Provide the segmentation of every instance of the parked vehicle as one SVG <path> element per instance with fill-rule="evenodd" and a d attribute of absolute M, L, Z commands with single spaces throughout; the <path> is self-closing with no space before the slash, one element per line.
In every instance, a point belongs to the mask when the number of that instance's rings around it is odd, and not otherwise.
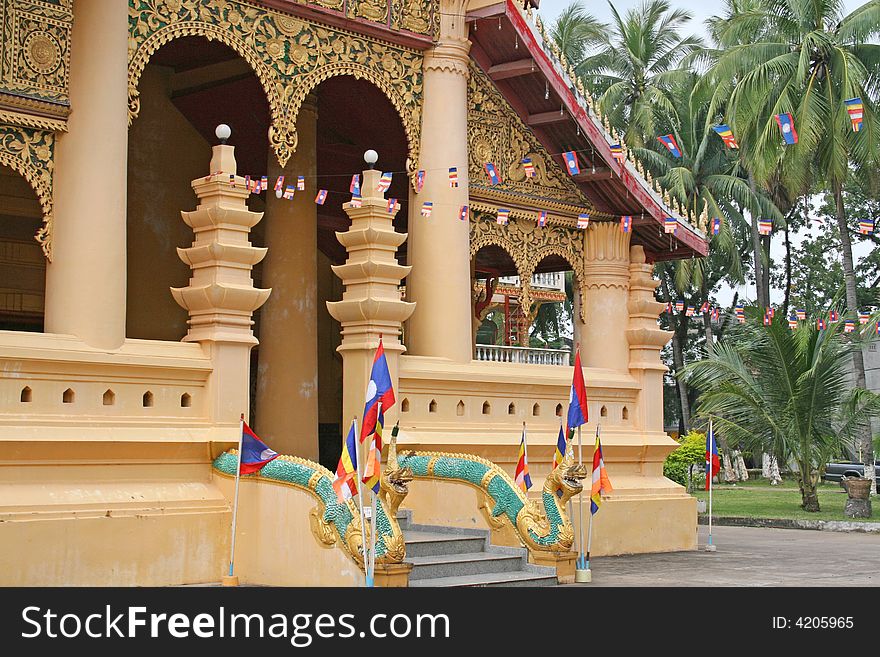
<path fill-rule="evenodd" d="M 825 467 L 825 472 L 822 478 L 826 481 L 831 481 L 841 483 L 844 477 L 862 477 L 864 474 L 864 467 L 862 463 L 848 462 L 843 463 L 827 463 Z M 880 472 L 880 460 L 875 460 L 875 470 Z M 876 488 L 877 483 L 875 480 L 875 488 L 880 493 L 880 488 Z"/>

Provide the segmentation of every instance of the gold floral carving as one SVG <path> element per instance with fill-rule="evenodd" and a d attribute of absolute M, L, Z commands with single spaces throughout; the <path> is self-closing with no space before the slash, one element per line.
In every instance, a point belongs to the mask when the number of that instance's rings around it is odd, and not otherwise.
<path fill-rule="evenodd" d="M 418 158 L 422 105 L 422 54 L 418 51 L 324 25 L 238 0 L 167 0 L 163 3 L 147 0 L 131 0 L 129 12 L 129 110 L 132 121 L 139 112 L 138 81 L 149 59 L 162 45 L 183 36 L 199 36 L 222 42 L 236 51 L 253 69 L 266 94 L 270 110 L 269 141 L 282 167 L 297 147 L 296 119 L 305 97 L 321 82 L 333 76 L 346 75 L 369 81 L 383 91 L 398 112 L 406 133 L 409 150 L 408 168 L 414 173 Z M 358 5 L 376 4 L 375 0 Z"/>
<path fill-rule="evenodd" d="M 69 109 L 69 68 L 70 34 L 73 19 L 72 0 L 0 0 L 0 111 L 22 115 L 14 121 L 21 125 L 34 124 L 27 121 L 27 115 L 35 115 L 45 122 L 47 117 L 61 123 L 62 128 Z"/>
<path fill-rule="evenodd" d="M 521 285 L 520 306 L 531 310 L 532 299 L 529 281 L 542 260 L 553 255 L 563 258 L 570 266 L 574 274 L 577 289 L 580 296 L 581 319 L 584 320 L 583 309 L 584 254 L 585 246 L 584 230 L 553 225 L 539 227 L 531 220 L 512 217 L 506 225 L 496 224 L 495 215 L 486 212 L 476 211 L 471 213 L 470 232 L 470 253 L 473 258 L 481 248 L 493 245 L 501 248 L 510 255 L 516 266 Z"/>
<path fill-rule="evenodd" d="M 41 245 L 44 255 L 51 261 L 52 204 L 54 157 L 54 144 L 55 136 L 53 132 L 9 125 L 0 124 L 0 164 L 10 167 L 22 175 L 34 190 L 40 202 L 43 213 L 43 224 L 35 238 Z"/>
<path fill-rule="evenodd" d="M 571 179 L 549 155 L 532 132 L 523 122 L 480 68 L 472 62 L 468 85 L 468 131 L 470 191 L 472 197 L 498 197 L 499 193 L 534 198 L 550 199 L 554 202 L 574 205 L 584 209 L 590 208 L 591 204 Z M 501 184 L 489 186 L 484 168 L 486 162 L 494 163 L 501 179 Z M 527 179 L 521 161 L 527 157 L 531 159 L 536 171 L 536 177 Z"/>

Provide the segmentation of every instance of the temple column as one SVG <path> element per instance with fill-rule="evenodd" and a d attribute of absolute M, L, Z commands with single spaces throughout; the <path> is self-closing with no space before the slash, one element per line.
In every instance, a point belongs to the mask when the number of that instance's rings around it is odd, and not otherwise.
<path fill-rule="evenodd" d="M 667 368 L 660 359 L 660 352 L 672 337 L 672 332 L 659 329 L 657 319 L 665 305 L 655 300 L 654 291 L 659 284 L 653 277 L 653 265 L 647 264 L 643 246 L 632 246 L 630 252 L 630 290 L 628 307 L 629 319 L 626 335 L 630 350 L 629 369 L 638 382 L 641 391 L 637 414 L 634 420 L 637 428 L 647 431 L 663 432 L 663 375 Z"/>
<path fill-rule="evenodd" d="M 437 45 L 425 54 L 424 62 L 422 130 L 419 168 L 427 171 L 422 192 L 410 194 L 408 261 L 413 268 L 407 279 L 407 297 L 419 305 L 408 324 L 407 343 L 410 352 L 417 355 L 443 357 L 458 362 L 470 362 L 473 352 L 471 333 L 473 308 L 470 278 L 469 221 L 459 219 L 459 209 L 468 203 L 467 88 L 470 43 L 467 39 L 462 0 L 441 0 L 441 29 Z M 428 220 L 419 215 L 423 201 L 433 201 L 435 211 Z M 448 171 L 449 167 L 458 167 L 458 188 L 449 188 Z"/>
<path fill-rule="evenodd" d="M 208 386 L 209 416 L 215 425 L 237 426 L 240 414 L 247 416 L 249 405 L 249 384 L 250 350 L 258 342 L 252 331 L 252 313 L 266 301 L 271 291 L 254 287 L 251 275 L 253 265 L 261 261 L 268 249 L 252 247 L 249 240 L 250 229 L 260 221 L 263 214 L 249 211 L 246 204 L 249 193 L 242 177 L 236 177 L 234 187 L 229 184 L 230 176 L 237 173 L 233 146 L 215 145 L 209 171 L 218 173 L 194 180 L 192 186 L 200 202 L 195 211 L 181 213 L 184 222 L 194 230 L 195 238 L 192 247 L 177 249 L 179 257 L 193 269 L 187 288 L 170 288 L 175 301 L 189 312 L 189 330 L 183 341 L 200 343 L 212 360 L 213 371 Z"/>
<path fill-rule="evenodd" d="M 580 328 L 582 362 L 584 366 L 609 369 L 626 373 L 629 368 L 629 347 L 625 332 L 629 318 L 627 307 L 629 296 L 629 248 L 630 234 L 622 232 L 616 222 L 591 223 L 585 234 L 584 275 L 583 287 L 584 321 Z"/>
<path fill-rule="evenodd" d="M 45 332 L 73 334 L 95 348 L 110 350 L 120 347 L 125 339 L 126 287 L 126 218 L 128 123 L 128 3 L 99 0 L 76 0 L 70 58 L 70 92 L 71 112 L 68 122 L 68 132 L 59 134 L 55 150 L 53 257 L 46 274 Z"/>
<path fill-rule="evenodd" d="M 278 452 L 318 460 L 317 255 L 317 206 L 313 190 L 296 193 L 292 200 L 278 199 L 272 188 L 267 192 L 265 238 L 269 251 L 263 267 L 262 283 L 274 291 L 261 311 L 258 376 L 256 386 L 256 426 L 260 435 Z M 270 153 L 268 168 L 269 185 L 273 186 L 279 175 L 285 175 L 285 185 L 296 185 L 296 175 L 303 175 L 313 182 L 317 173 L 316 150 L 317 107 L 315 98 L 310 96 L 302 106 L 297 119 L 298 147 L 284 168 L 280 168 L 274 156 Z"/>
<path fill-rule="evenodd" d="M 411 268 L 399 265 L 395 255 L 398 247 L 407 239 L 407 234 L 396 233 L 392 223 L 397 211 L 388 212 L 384 193 L 376 191 L 381 172 L 374 170 L 363 171 L 362 207 L 353 207 L 349 202 L 343 206 L 352 223 L 348 231 L 335 233 L 349 254 L 345 264 L 333 266 L 333 272 L 344 282 L 345 290 L 341 301 L 327 303 L 328 311 L 342 325 L 342 342 L 338 349 L 343 358 L 343 411 L 342 424 L 344 436 L 353 417 L 362 417 L 367 386 L 376 349 L 381 336 L 394 390 L 398 391 L 398 356 L 406 349 L 400 341 L 402 323 L 411 316 L 417 305 L 401 301 L 398 286 Z M 386 414 L 386 425 L 392 425 L 400 408 L 396 406 Z M 470 323 L 463 326 L 469 333 Z"/>

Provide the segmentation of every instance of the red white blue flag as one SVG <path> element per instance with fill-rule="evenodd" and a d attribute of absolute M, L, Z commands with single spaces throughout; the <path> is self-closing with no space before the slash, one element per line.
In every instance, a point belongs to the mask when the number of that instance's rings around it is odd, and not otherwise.
<path fill-rule="evenodd" d="M 575 175 L 580 173 L 580 169 L 576 152 L 570 151 L 563 153 L 563 155 L 566 165 L 566 169 L 570 175 Z"/>
<path fill-rule="evenodd" d="M 315 203 L 322 206 L 325 202 L 328 194 L 328 190 L 322 188 L 318 193 L 315 199 Z"/>
<path fill-rule="evenodd" d="M 462 205 L 459 210 L 459 219 L 462 221 L 466 221 L 469 216 L 469 205 Z"/>
<path fill-rule="evenodd" d="M 588 405 L 584 379 L 578 347 L 576 351 L 574 366 L 573 379 L 570 394 L 569 406 L 568 408 L 566 433 L 570 435 L 572 430 L 588 422 Z"/>
<path fill-rule="evenodd" d="M 350 202 L 351 207 L 357 208 L 362 207 L 363 200 L 361 195 L 353 195 Z"/>
<path fill-rule="evenodd" d="M 425 170 L 419 170 L 416 175 L 416 181 L 415 188 L 417 193 L 420 193 L 423 189 L 425 177 Z"/>
<path fill-rule="evenodd" d="M 350 185 L 350 193 L 360 195 L 360 174 L 353 174 Z"/>
<path fill-rule="evenodd" d="M 396 198 L 389 198 L 386 205 L 386 209 L 388 213 L 392 213 L 396 212 L 399 208 L 398 201 Z"/>
<path fill-rule="evenodd" d="M 360 442 L 364 443 L 365 439 L 376 431 L 378 413 L 380 401 L 383 412 L 394 405 L 395 399 L 390 373 L 387 364 L 382 339 L 380 338 L 372 366 L 370 377 L 365 398 L 365 404 L 360 435 Z M 382 450 L 381 439 L 378 444 L 378 449 Z"/>
<path fill-rule="evenodd" d="M 268 177 L 266 176 L 262 176 L 260 181 L 261 185 L 260 191 L 264 191 L 268 190 Z"/>
<path fill-rule="evenodd" d="M 620 225 L 622 233 L 628 233 L 631 231 L 632 217 L 624 215 L 625 216 L 621 216 Z"/>
<path fill-rule="evenodd" d="M 496 170 L 494 163 L 488 162 L 484 165 L 491 186 L 501 183 L 500 178 Z"/>
<path fill-rule="evenodd" d="M 547 222 L 547 212 L 545 211 L 540 211 L 538 217 L 538 222 L 537 222 L 539 227 L 545 227 Z"/>
<path fill-rule="evenodd" d="M 268 447 L 253 431 L 243 420 L 242 422 L 241 453 L 239 472 L 241 475 L 250 474 L 258 471 L 265 465 L 279 456 L 277 452 Z"/>
<path fill-rule="evenodd" d="M 705 490 L 709 490 L 712 478 L 720 472 L 720 464 L 719 455 L 717 447 L 717 443 L 714 436 L 714 432 L 710 424 L 710 429 L 707 434 L 706 447 L 706 462 L 705 471 L 706 475 Z"/>
<path fill-rule="evenodd" d="M 798 143 L 798 136 L 796 131 L 791 113 L 784 113 L 775 115 L 776 120 L 780 128 L 783 139 L 787 145 L 792 145 Z"/>
<path fill-rule="evenodd" d="M 283 190 L 284 180 L 284 175 L 277 177 L 276 182 L 274 187 L 274 191 L 279 191 Z"/>
<path fill-rule="evenodd" d="M 669 151 L 674 157 L 679 158 L 683 157 L 680 151 L 675 139 L 672 134 L 668 134 L 657 138 Z"/>
<path fill-rule="evenodd" d="M 721 223 L 721 218 L 715 217 L 712 224 L 712 231 L 713 235 L 717 235 L 720 233 Z"/>

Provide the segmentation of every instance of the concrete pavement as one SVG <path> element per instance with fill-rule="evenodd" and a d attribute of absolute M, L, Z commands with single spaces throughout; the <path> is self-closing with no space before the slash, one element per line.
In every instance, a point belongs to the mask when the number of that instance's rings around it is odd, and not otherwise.
<path fill-rule="evenodd" d="M 880 535 L 858 533 L 743 527 L 713 527 L 713 541 L 717 548 L 716 552 L 705 552 L 707 527 L 699 526 L 699 550 L 687 552 L 601 557 L 591 559 L 592 583 L 571 586 L 613 587 L 630 586 L 661 587 L 703 586 L 768 587 L 804 586 L 817 587 L 855 587 L 880 586 Z"/>

